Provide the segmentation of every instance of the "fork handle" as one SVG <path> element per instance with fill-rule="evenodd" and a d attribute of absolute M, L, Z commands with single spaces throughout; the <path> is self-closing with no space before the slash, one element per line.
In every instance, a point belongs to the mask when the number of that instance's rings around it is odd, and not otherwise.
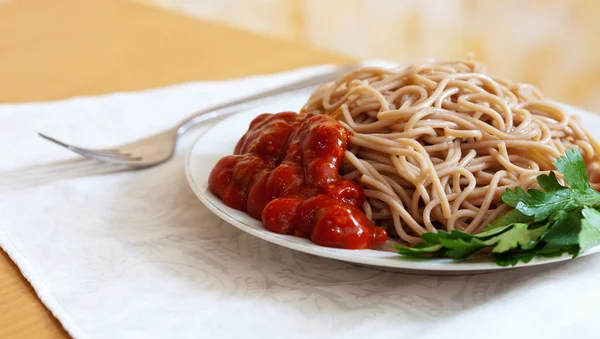
<path fill-rule="evenodd" d="M 196 113 L 182 121 L 172 129 L 176 131 L 177 135 L 181 135 L 193 127 L 200 123 L 240 111 L 241 110 L 253 107 L 263 99 L 282 94 L 308 88 L 319 85 L 323 83 L 335 80 L 345 73 L 355 70 L 358 66 L 350 64 L 338 66 L 330 71 L 285 85 L 277 88 L 264 91 L 258 93 L 205 109 Z"/>

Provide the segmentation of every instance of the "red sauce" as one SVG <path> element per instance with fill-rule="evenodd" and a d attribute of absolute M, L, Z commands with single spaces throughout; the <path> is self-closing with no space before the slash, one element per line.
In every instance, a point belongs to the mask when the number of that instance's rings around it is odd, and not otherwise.
<path fill-rule="evenodd" d="M 348 132 L 334 119 L 325 115 L 296 114 L 290 111 L 276 114 L 262 114 L 253 120 L 247 132 L 238 142 L 233 155 L 222 158 L 214 167 L 209 178 L 209 189 L 230 207 L 247 212 L 251 216 L 262 221 L 268 230 L 282 234 L 290 234 L 311 239 L 314 243 L 324 246 L 351 249 L 364 249 L 383 244 L 387 238 L 386 230 L 372 225 L 361 210 L 365 199 L 363 188 L 355 182 L 339 178 L 339 170 L 346 147 Z"/>

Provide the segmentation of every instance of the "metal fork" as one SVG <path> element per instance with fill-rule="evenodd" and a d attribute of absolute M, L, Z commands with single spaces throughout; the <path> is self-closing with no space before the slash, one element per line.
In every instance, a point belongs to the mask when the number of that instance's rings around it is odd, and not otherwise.
<path fill-rule="evenodd" d="M 100 149 L 91 149 L 75 146 L 58 140 L 42 133 L 38 133 L 42 138 L 64 147 L 84 157 L 107 163 L 127 166 L 135 169 L 151 167 L 162 163 L 170 159 L 175 152 L 178 139 L 182 134 L 198 124 L 256 106 L 264 99 L 270 97 L 316 86 L 322 83 L 332 81 L 349 71 L 356 69 L 357 65 L 341 65 L 330 71 L 274 89 L 265 91 L 200 111 L 187 118 L 171 128 L 157 134 L 129 143 L 112 148 Z"/>

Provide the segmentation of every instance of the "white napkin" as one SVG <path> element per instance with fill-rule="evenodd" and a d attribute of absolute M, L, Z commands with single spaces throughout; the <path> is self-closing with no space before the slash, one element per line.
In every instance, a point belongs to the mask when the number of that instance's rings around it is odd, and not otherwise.
<path fill-rule="evenodd" d="M 74 338 L 363 338 L 370 336 L 381 338 L 600 338 L 600 327 L 596 325 L 600 277 L 600 254 L 565 263 L 471 276 L 442 277 L 411 275 L 373 270 L 288 250 L 247 235 L 216 218 L 196 199 L 185 181 L 183 157 L 194 138 L 193 133 L 184 139 L 175 158 L 163 165 L 142 171 L 110 173 L 115 169 L 82 159 L 35 136 L 37 131 L 90 147 L 116 145 L 163 129 L 194 111 L 213 104 L 319 72 L 323 68 L 310 68 L 276 75 L 221 82 L 183 84 L 155 90 L 42 103 L 0 105 L 0 246 L 12 257 L 45 304 Z"/>

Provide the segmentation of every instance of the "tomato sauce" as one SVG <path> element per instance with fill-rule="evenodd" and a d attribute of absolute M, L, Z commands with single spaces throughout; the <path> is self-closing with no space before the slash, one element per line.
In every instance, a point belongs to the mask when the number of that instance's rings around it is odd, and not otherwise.
<path fill-rule="evenodd" d="M 209 178 L 209 189 L 227 205 L 233 208 L 247 212 L 250 216 L 263 221 L 267 229 L 280 234 L 290 234 L 311 239 L 315 243 L 323 246 L 350 249 L 366 249 L 385 243 L 387 235 L 384 229 L 371 224 L 361 210 L 365 199 L 363 188 L 355 182 L 340 178 L 339 169 L 345 152 L 348 135 L 347 130 L 334 119 L 325 115 L 297 114 L 293 112 L 284 112 L 276 114 L 262 114 L 252 121 L 247 132 L 236 145 L 234 155 L 223 157 L 214 167 Z"/>

